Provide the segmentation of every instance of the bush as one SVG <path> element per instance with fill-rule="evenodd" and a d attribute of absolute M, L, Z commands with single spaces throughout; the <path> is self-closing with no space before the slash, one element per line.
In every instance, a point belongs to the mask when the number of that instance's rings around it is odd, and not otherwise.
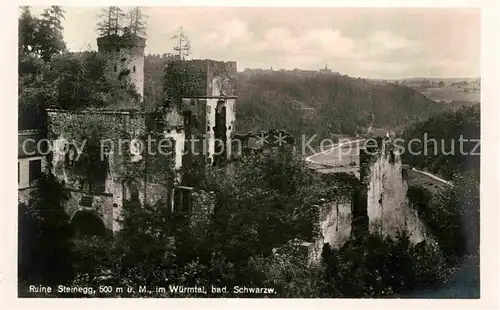
<path fill-rule="evenodd" d="M 426 224 L 439 245 L 447 259 L 451 263 L 456 262 L 461 259 L 464 255 L 469 254 L 475 255 L 479 253 L 479 209 L 480 205 L 479 198 L 479 181 L 474 172 L 466 172 L 462 175 L 455 175 L 452 186 L 447 187 L 432 196 L 426 189 L 419 187 L 410 187 L 408 190 L 408 196 L 411 204 L 417 211 L 420 217 Z"/>
<path fill-rule="evenodd" d="M 18 228 L 19 252 L 18 271 L 19 281 L 36 285 L 52 285 L 68 283 L 73 275 L 70 260 L 71 239 L 72 233 L 68 223 L 68 217 L 61 203 L 67 198 L 61 186 L 52 174 L 42 175 L 38 182 L 38 188 L 32 192 L 28 204 L 19 204 Z"/>
<path fill-rule="evenodd" d="M 407 235 L 403 232 L 399 237 L 393 239 L 375 234 L 370 235 L 360 240 L 352 240 L 347 243 L 339 250 L 331 249 L 326 245 L 323 252 L 323 261 L 325 266 L 324 279 L 324 285 L 321 290 L 325 297 L 348 297 L 352 298 L 367 297 L 393 297 L 405 292 L 435 284 L 442 283 L 448 275 L 448 269 L 446 263 L 441 254 L 436 248 L 424 242 L 414 245 L 410 243 Z"/>

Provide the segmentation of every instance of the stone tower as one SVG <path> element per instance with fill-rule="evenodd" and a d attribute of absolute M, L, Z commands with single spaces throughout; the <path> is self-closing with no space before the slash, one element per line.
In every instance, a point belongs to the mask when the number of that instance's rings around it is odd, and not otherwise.
<path fill-rule="evenodd" d="M 144 87 L 144 52 L 146 39 L 135 35 L 125 33 L 121 36 L 117 35 L 110 35 L 97 38 L 98 52 L 106 55 L 108 60 L 108 72 L 115 74 L 117 78 L 120 78 L 128 73 L 131 83 L 135 86 L 137 91 L 143 99 Z"/>

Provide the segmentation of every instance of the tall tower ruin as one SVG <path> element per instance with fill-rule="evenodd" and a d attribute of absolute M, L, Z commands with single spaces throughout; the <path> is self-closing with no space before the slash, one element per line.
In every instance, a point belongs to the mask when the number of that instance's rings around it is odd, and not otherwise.
<path fill-rule="evenodd" d="M 106 55 L 107 61 L 107 71 L 113 74 L 119 79 L 127 75 L 129 76 L 131 82 L 135 87 L 138 93 L 143 99 L 144 91 L 144 52 L 146 39 L 136 35 L 126 33 L 122 35 L 108 35 L 97 38 L 98 52 Z"/>

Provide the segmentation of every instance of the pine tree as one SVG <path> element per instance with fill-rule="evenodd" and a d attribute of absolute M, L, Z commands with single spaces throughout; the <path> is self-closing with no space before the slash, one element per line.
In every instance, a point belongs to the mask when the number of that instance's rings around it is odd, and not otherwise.
<path fill-rule="evenodd" d="M 23 55 L 30 54 L 34 56 L 39 57 L 46 61 L 47 61 L 54 55 L 64 52 L 66 48 L 63 38 L 63 32 L 62 21 L 64 18 L 64 10 L 59 6 L 51 6 L 43 11 L 40 17 L 33 16 L 30 11 L 30 7 L 23 7 L 21 15 L 19 19 L 19 50 Z"/>
<path fill-rule="evenodd" d="M 35 31 L 37 24 L 37 19 L 32 16 L 29 6 L 22 6 L 21 9 L 21 14 L 19 18 L 19 30 L 18 34 L 19 38 L 18 42 L 19 52 L 23 54 L 27 54 L 33 51 L 34 47 L 34 39 Z"/>
<path fill-rule="evenodd" d="M 177 45 L 172 49 L 176 52 L 177 52 L 180 59 L 185 59 L 185 57 L 190 55 L 191 53 L 191 47 L 190 42 L 188 38 L 185 34 L 182 26 L 177 29 L 177 33 L 170 39 L 174 39 L 178 40 L 178 45 Z"/>
<path fill-rule="evenodd" d="M 118 35 L 122 34 L 123 29 L 125 23 L 126 15 L 120 7 L 115 6 L 114 8 L 113 21 L 113 32 Z"/>
<path fill-rule="evenodd" d="M 120 7 L 116 6 L 111 6 L 103 10 L 99 16 L 100 20 L 97 25 L 97 30 L 101 36 L 116 35 L 121 35 L 123 32 L 123 28 L 125 21 L 126 15 Z"/>
<path fill-rule="evenodd" d="M 146 23 L 147 15 L 143 14 L 143 13 L 140 7 L 135 7 L 135 8 L 131 10 L 128 14 L 129 25 L 129 29 L 132 34 L 137 36 L 146 37 Z"/>
<path fill-rule="evenodd" d="M 112 29 L 112 19 L 113 7 L 109 7 L 105 9 L 102 9 L 101 13 L 99 16 L 100 20 L 97 24 L 97 29 L 101 37 L 102 36 L 106 36 L 111 35 Z"/>
<path fill-rule="evenodd" d="M 66 46 L 63 37 L 63 30 L 62 21 L 65 17 L 64 16 L 65 11 L 59 6 L 51 6 L 42 13 L 39 26 L 39 30 L 37 34 L 37 41 L 40 47 L 39 53 L 42 58 L 47 61 L 54 55 L 62 52 L 66 50 Z"/>

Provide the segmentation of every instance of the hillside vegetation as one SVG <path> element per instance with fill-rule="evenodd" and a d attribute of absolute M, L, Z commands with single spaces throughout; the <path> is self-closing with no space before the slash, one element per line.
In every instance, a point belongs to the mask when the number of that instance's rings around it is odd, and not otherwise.
<path fill-rule="evenodd" d="M 441 105 L 426 98 L 411 88 L 389 85 L 376 85 L 366 80 L 331 74 L 304 74 L 292 72 L 276 72 L 272 71 L 261 74 L 249 75 L 244 73 L 240 74 L 238 91 L 239 97 L 238 106 L 239 128 L 243 130 L 250 130 L 256 128 L 276 127 L 290 129 L 294 133 L 314 133 L 322 135 L 330 135 L 334 133 L 351 134 L 364 133 L 373 121 L 373 127 L 392 128 L 420 119 L 424 119 L 441 110 Z M 297 101 L 303 105 L 297 107 Z"/>
<path fill-rule="evenodd" d="M 410 186 L 408 190 L 408 196 L 412 204 L 432 232 L 442 249 L 448 261 L 458 263 L 459 268 L 465 268 L 469 271 L 459 272 L 460 275 L 471 279 L 475 291 L 479 288 L 479 263 L 480 191 L 480 106 L 466 106 L 457 110 L 440 113 L 423 122 L 414 124 L 406 129 L 402 135 L 406 142 L 412 139 L 420 140 L 422 144 L 415 143 L 412 148 L 412 154 L 406 151 L 403 155 L 403 161 L 411 166 L 437 174 L 452 182 L 453 186 L 444 188 L 433 194 L 420 186 Z M 427 154 L 424 153 L 427 144 Z"/>
<path fill-rule="evenodd" d="M 457 103 L 466 102 L 470 104 L 478 104 L 480 100 L 481 82 L 480 78 L 445 78 L 441 79 L 437 78 L 409 78 L 411 79 L 391 80 L 373 80 L 377 83 L 390 83 L 410 87 L 420 92 L 430 99 L 439 102 L 451 103 L 452 109 Z"/>
<path fill-rule="evenodd" d="M 405 141 L 409 141 L 413 139 L 417 139 L 422 143 L 416 143 L 412 144 L 412 154 L 406 151 L 403 155 L 404 161 L 412 166 L 432 172 L 440 175 L 446 179 L 451 179 L 456 173 L 460 173 L 471 170 L 479 176 L 480 162 L 480 147 L 479 143 L 480 135 L 480 106 L 466 106 L 456 110 L 443 112 L 429 118 L 428 120 L 408 126 L 402 135 Z"/>
<path fill-rule="evenodd" d="M 332 74 L 297 70 L 292 71 L 246 70 L 237 75 L 237 90 L 238 98 L 236 127 L 238 131 L 258 131 L 273 128 L 285 129 L 296 136 L 317 134 L 324 137 L 330 137 L 334 134 L 345 134 L 352 135 L 365 132 L 372 122 L 374 127 L 395 128 L 417 120 L 425 119 L 442 110 L 442 105 L 426 98 L 415 90 L 407 87 L 391 85 L 378 85 L 367 80 Z M 145 61 L 145 102 L 160 104 L 164 98 L 162 81 L 165 65 L 169 59 L 169 55 L 147 55 Z"/>

